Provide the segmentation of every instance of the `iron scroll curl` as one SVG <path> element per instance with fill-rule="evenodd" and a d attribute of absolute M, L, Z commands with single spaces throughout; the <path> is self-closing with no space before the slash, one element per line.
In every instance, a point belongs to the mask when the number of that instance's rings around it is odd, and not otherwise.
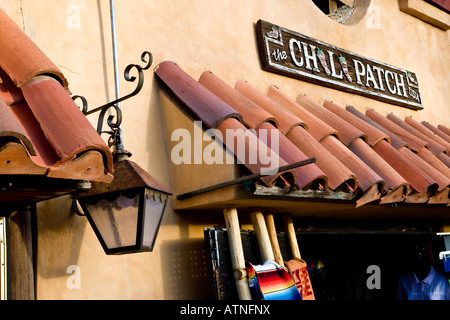
<path fill-rule="evenodd" d="M 144 71 L 150 68 L 153 62 L 153 57 L 151 53 L 147 51 L 144 51 L 141 56 L 141 60 L 144 64 L 143 66 L 136 64 L 131 64 L 126 67 L 124 71 L 124 77 L 127 82 L 135 82 L 137 78 L 137 84 L 135 89 L 131 93 L 91 110 L 88 110 L 88 103 L 86 98 L 80 95 L 71 96 L 73 101 L 80 100 L 82 104 L 80 108 L 82 112 L 85 116 L 98 112 L 100 112 L 97 124 L 97 131 L 100 135 L 106 133 L 110 135 L 109 141 L 108 142 L 110 146 L 116 143 L 117 137 L 120 130 L 120 126 L 122 122 L 122 112 L 119 106 L 119 103 L 137 95 L 142 89 L 144 82 Z M 103 131 L 103 123 L 106 112 L 111 108 L 115 111 L 115 115 L 112 114 L 108 116 L 107 123 L 111 130 L 109 131 Z M 133 70 L 137 71 L 137 76 L 131 75 Z"/>

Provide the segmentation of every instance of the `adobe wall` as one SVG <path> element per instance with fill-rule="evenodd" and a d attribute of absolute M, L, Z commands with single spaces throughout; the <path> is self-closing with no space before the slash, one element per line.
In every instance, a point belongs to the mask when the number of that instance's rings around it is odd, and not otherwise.
<path fill-rule="evenodd" d="M 401 118 L 412 115 L 415 120 L 450 126 L 450 38 L 448 33 L 401 12 L 396 1 L 372 0 L 366 15 L 356 24 L 349 26 L 338 24 L 327 17 L 309 0 L 232 0 L 228 1 L 182 0 L 135 0 L 130 1 L 116 1 L 116 9 L 119 64 L 122 96 L 132 91 L 135 85 L 127 83 L 122 76 L 123 69 L 130 63 L 139 63 L 140 54 L 146 50 L 152 52 L 154 60 L 152 67 L 146 71 L 144 88 L 139 95 L 122 104 L 124 120 L 122 124 L 125 148 L 133 153 L 133 159 L 168 188 L 173 188 L 173 184 L 189 183 L 187 179 L 171 176 L 170 137 L 165 127 L 160 85 L 153 76 L 153 68 L 162 61 L 173 60 L 196 80 L 205 69 L 212 71 L 232 86 L 237 79 L 246 80 L 262 91 L 273 83 L 293 98 L 302 91 L 320 102 L 327 98 L 341 105 L 351 104 L 363 112 L 369 106 L 384 114 L 392 112 Z M 106 256 L 85 218 L 78 217 L 70 211 L 70 198 L 65 197 L 38 204 L 38 223 L 37 299 L 185 299 L 208 298 L 207 272 L 203 253 L 203 228 L 223 224 L 223 215 L 203 213 L 184 215 L 175 212 L 168 204 L 154 252 L 120 256 Z M 258 19 L 262 19 L 359 54 L 416 73 L 425 110 L 416 111 L 262 71 L 257 49 L 254 25 Z M 114 79 L 109 12 L 109 0 L 39 0 L 4 0 L 0 5 L 55 63 L 67 77 L 72 93 L 86 96 L 91 109 L 114 99 Z M 81 288 L 73 288 L 72 267 L 80 271 Z M 95 127 L 97 119 L 93 115 L 90 119 Z M 243 217 L 244 229 L 249 221 Z"/>

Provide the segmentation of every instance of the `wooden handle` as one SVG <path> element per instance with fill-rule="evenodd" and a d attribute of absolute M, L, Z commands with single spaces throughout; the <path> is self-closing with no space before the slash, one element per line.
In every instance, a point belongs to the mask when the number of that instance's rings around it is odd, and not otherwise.
<path fill-rule="evenodd" d="M 267 228 L 268 231 L 274 257 L 275 260 L 279 265 L 284 266 L 284 263 L 279 244 L 277 236 L 275 223 L 274 220 L 273 214 L 266 214 L 265 217 Z"/>
<path fill-rule="evenodd" d="M 258 243 L 258 244 L 263 261 L 274 260 L 274 256 L 269 236 L 265 222 L 263 214 L 258 211 L 250 214 L 251 219 Z"/>
<path fill-rule="evenodd" d="M 235 281 L 239 299 L 242 300 L 250 300 L 252 299 L 250 290 L 248 284 L 247 278 L 245 270 L 245 262 L 240 231 L 240 228 L 237 211 L 235 208 L 223 209 L 226 225 L 229 245 L 230 249 L 231 259 L 232 265 L 234 272 Z"/>
<path fill-rule="evenodd" d="M 288 237 L 289 245 L 291 249 L 291 253 L 294 258 L 301 258 L 300 252 L 294 227 L 291 216 L 289 215 L 284 215 L 283 218 L 284 223 L 285 231 Z"/>

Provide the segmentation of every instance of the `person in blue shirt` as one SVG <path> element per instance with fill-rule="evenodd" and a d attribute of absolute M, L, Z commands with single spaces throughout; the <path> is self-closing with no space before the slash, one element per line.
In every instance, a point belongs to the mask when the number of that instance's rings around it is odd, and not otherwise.
<path fill-rule="evenodd" d="M 413 263 L 413 272 L 401 277 L 398 284 L 397 297 L 398 300 L 450 300 L 450 286 L 447 277 L 434 269 L 429 260 L 424 254 L 425 248 L 422 246 L 416 246 L 416 254 Z"/>

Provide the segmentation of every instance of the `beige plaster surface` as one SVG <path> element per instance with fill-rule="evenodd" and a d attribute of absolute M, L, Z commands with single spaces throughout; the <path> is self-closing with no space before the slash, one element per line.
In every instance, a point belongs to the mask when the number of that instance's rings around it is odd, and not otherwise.
<path fill-rule="evenodd" d="M 176 124 L 164 122 L 172 106 L 166 103 L 160 93 L 161 88 L 153 74 L 153 68 L 162 61 L 173 60 L 196 80 L 204 70 L 211 70 L 232 86 L 237 79 L 246 80 L 263 92 L 273 83 L 294 99 L 302 91 L 321 103 L 325 98 L 341 105 L 351 104 L 363 112 L 368 106 L 383 114 L 392 112 L 401 118 L 411 116 L 418 121 L 425 120 L 434 125 L 442 124 L 450 127 L 450 44 L 448 33 L 400 11 L 396 1 L 372 0 L 365 17 L 352 26 L 341 25 L 326 17 L 311 1 L 301 0 L 212 0 L 131 0 L 116 2 L 116 17 L 121 93 L 126 94 L 134 89 L 134 84 L 127 83 L 122 76 L 123 69 L 130 63 L 139 63 L 140 54 L 145 50 L 152 52 L 155 64 L 145 72 L 144 90 L 137 96 L 122 103 L 124 140 L 125 148 L 133 153 L 132 159 L 170 189 L 178 191 L 195 185 L 195 175 L 188 177 L 176 176 L 177 168 L 171 169 L 170 149 L 173 145 L 169 134 Z M 225 224 L 221 212 L 210 212 L 185 215 L 175 212 L 169 202 L 154 252 L 120 256 L 106 256 L 86 220 L 73 214 L 70 209 L 70 198 L 65 197 L 38 204 L 37 299 L 206 299 L 210 296 L 202 228 Z M 254 25 L 258 19 L 263 19 L 348 50 L 363 56 L 416 72 L 425 110 L 415 111 L 261 71 L 255 36 Z M 114 80 L 109 13 L 109 1 L 105 0 L 3 0 L 0 5 L 58 66 L 68 79 L 72 93 L 86 96 L 91 109 L 114 99 Z M 74 274 L 66 272 L 70 266 L 78 266 L 81 288 L 71 286 Z M 88 116 L 95 127 L 96 116 Z M 242 222 L 248 224 L 248 216 L 242 216 Z"/>

